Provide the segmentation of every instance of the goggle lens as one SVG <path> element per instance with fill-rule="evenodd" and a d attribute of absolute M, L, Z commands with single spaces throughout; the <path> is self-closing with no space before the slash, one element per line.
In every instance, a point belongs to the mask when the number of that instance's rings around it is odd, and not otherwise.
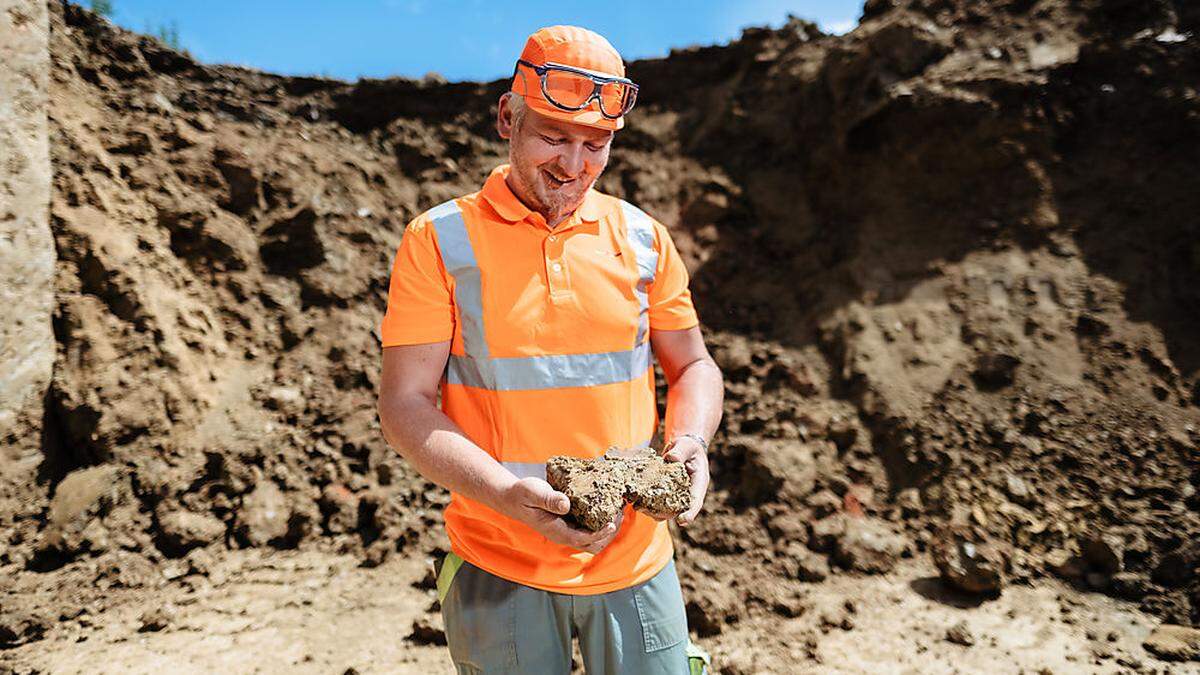
<path fill-rule="evenodd" d="M 601 108 L 604 113 L 610 116 L 619 116 L 631 109 L 636 97 L 636 91 L 626 83 L 616 82 L 610 82 L 601 86 L 599 98 Z"/>
<path fill-rule="evenodd" d="M 559 105 L 577 109 L 583 107 L 591 96 L 595 86 L 592 80 L 584 75 L 567 71 L 557 70 L 548 70 L 545 75 L 545 93 L 551 100 Z"/>

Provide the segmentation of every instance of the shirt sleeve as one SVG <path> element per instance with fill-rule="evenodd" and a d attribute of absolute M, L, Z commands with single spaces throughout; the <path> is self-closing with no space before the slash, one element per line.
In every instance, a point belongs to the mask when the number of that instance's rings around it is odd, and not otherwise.
<path fill-rule="evenodd" d="M 444 270 L 437 244 L 434 229 L 425 215 L 420 215 L 406 227 L 392 267 L 386 311 L 381 327 L 382 347 L 447 341 L 452 338 L 454 327 L 454 311 L 450 285 Z"/>
<path fill-rule="evenodd" d="M 689 275 L 667 229 L 658 222 L 654 222 L 656 245 L 658 252 L 658 262 L 654 280 L 649 289 L 649 321 L 651 329 L 664 330 L 678 330 L 687 329 L 698 325 L 699 321 L 693 305 L 689 288 Z"/>

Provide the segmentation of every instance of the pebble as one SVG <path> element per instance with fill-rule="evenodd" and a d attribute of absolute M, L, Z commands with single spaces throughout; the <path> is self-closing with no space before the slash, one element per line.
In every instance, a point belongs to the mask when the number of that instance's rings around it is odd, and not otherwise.
<path fill-rule="evenodd" d="M 964 646 L 973 646 L 975 643 L 975 639 L 968 627 L 965 621 L 960 621 L 948 629 L 945 636 L 947 642 Z"/>

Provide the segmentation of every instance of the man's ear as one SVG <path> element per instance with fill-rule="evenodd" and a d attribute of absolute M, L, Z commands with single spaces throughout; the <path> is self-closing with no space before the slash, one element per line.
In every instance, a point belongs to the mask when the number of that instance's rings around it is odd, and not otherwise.
<path fill-rule="evenodd" d="M 500 98 L 498 102 L 496 125 L 496 129 L 500 138 L 505 139 L 510 139 L 512 131 L 514 112 L 511 102 L 514 95 L 512 92 L 505 92 Z"/>

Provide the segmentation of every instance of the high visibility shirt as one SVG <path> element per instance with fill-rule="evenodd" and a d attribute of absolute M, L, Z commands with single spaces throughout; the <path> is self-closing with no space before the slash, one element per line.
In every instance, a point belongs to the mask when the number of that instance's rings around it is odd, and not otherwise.
<path fill-rule="evenodd" d="M 415 218 L 406 228 L 392 270 L 387 310 L 381 329 L 383 347 L 451 341 L 450 354 L 441 383 L 441 409 L 477 444 L 519 477 L 545 477 L 545 461 L 556 454 L 596 458 L 613 445 L 626 448 L 648 445 L 658 425 L 649 331 L 689 329 L 699 323 L 688 291 L 688 274 L 665 227 L 629 203 L 591 190 L 573 216 L 551 230 L 541 215 L 528 209 L 506 186 L 507 164 L 494 169 L 481 191 L 442 204 Z M 672 556 L 668 526 L 627 507 L 621 530 L 609 546 L 597 556 L 551 542 L 533 529 L 454 492 L 444 516 L 453 551 L 464 559 L 495 575 L 536 588 L 570 594 L 596 594 L 628 587 L 651 578 Z"/>

